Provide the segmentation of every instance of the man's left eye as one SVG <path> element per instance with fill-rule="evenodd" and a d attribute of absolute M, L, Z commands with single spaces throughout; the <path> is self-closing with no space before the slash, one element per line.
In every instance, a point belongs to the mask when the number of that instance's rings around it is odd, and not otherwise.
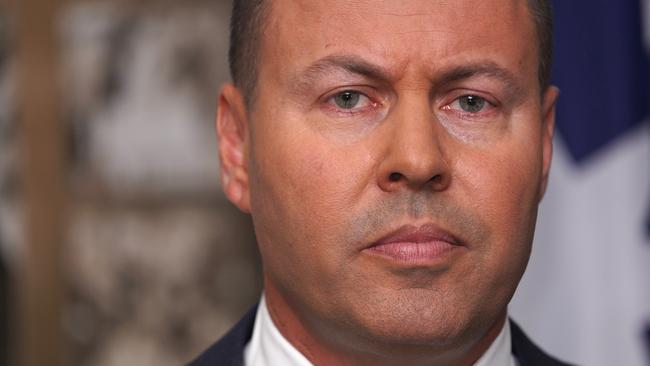
<path fill-rule="evenodd" d="M 479 113 L 490 107 L 490 103 L 483 98 L 475 95 L 465 95 L 456 99 L 449 107 L 453 109 L 459 110 L 466 113 Z"/>

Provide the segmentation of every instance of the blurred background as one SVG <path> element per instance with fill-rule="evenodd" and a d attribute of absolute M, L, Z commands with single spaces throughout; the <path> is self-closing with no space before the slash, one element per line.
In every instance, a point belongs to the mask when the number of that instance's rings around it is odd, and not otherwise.
<path fill-rule="evenodd" d="M 220 190 L 213 124 L 218 86 L 229 78 L 226 62 L 230 1 L 45 1 L 19 0 L 2 4 L 0 10 L 0 252 L 2 259 L 2 309 L 0 365 L 180 365 L 190 360 L 225 332 L 259 298 L 260 284 L 258 260 L 249 219 L 226 202 Z"/>
<path fill-rule="evenodd" d="M 0 365 L 183 365 L 223 334 L 258 299 L 261 287 L 259 260 L 249 219 L 228 203 L 220 191 L 213 125 L 218 86 L 228 79 L 227 64 L 229 0 L 150 0 L 133 2 L 116 0 L 6 0 L 0 3 Z M 587 365 L 650 365 L 650 139 L 647 49 L 650 20 L 648 3 L 635 1 L 557 0 L 554 81 L 561 88 L 555 156 L 549 191 L 541 207 L 537 235 L 529 268 L 511 306 L 511 314 L 543 348 L 569 361 Z"/>

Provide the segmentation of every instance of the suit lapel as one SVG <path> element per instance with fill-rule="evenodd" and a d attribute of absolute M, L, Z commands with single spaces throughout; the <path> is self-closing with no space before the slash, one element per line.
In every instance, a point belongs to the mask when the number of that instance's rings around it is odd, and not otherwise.
<path fill-rule="evenodd" d="M 512 344 L 512 351 L 520 366 L 569 366 L 568 364 L 558 361 L 547 354 L 537 346 L 529 339 L 518 325 L 514 321 L 510 320 Z"/>
<path fill-rule="evenodd" d="M 252 335 L 256 312 L 257 310 L 257 305 L 251 308 L 238 323 L 221 339 L 188 365 L 189 366 L 244 366 L 244 361 L 243 356 L 245 347 Z"/>

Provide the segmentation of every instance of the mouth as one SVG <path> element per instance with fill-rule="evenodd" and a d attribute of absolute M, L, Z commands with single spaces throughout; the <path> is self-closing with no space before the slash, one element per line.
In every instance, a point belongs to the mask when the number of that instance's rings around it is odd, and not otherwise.
<path fill-rule="evenodd" d="M 455 252 L 466 247 L 458 238 L 449 232 L 433 224 L 426 224 L 421 226 L 405 225 L 374 242 L 363 251 L 367 253 L 381 258 L 402 266 L 421 266 L 432 267 L 446 263 Z"/>

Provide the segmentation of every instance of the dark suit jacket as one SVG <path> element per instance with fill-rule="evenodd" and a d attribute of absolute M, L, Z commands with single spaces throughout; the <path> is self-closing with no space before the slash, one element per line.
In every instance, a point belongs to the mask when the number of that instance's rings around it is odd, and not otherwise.
<path fill-rule="evenodd" d="M 257 307 L 254 307 L 220 340 L 208 349 L 196 359 L 189 364 L 189 366 L 244 366 L 243 356 L 244 348 L 248 342 L 252 335 L 253 328 L 255 317 Z M 569 366 L 568 364 L 558 361 L 547 354 L 530 341 L 520 328 L 512 321 L 510 321 L 513 353 L 517 359 L 520 366 Z"/>

